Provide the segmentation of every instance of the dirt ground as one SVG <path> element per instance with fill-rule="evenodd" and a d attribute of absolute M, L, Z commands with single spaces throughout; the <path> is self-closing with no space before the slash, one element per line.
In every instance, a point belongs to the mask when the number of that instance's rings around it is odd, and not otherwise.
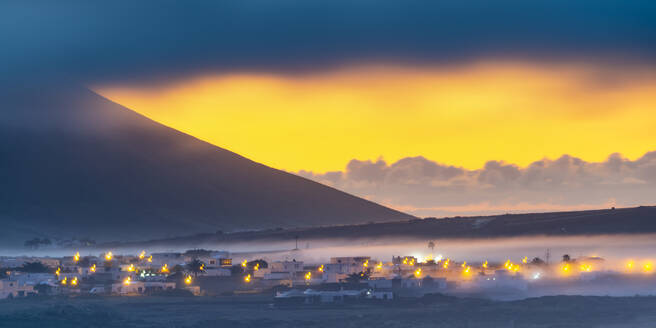
<path fill-rule="evenodd" d="M 656 327 L 656 297 L 598 297 L 564 296 L 545 297 L 508 302 L 433 296 L 417 301 L 396 301 L 387 303 L 320 306 L 299 306 L 279 307 L 273 306 L 269 295 L 243 295 L 228 297 L 147 297 L 37 298 L 6 300 L 0 301 L 0 327 L 36 327 L 40 328 L 59 327 L 290 327 L 525 327 Z"/>

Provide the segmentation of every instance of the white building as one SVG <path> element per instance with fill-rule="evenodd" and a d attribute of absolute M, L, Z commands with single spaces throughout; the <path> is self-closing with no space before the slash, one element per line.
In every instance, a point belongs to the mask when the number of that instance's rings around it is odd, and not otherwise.
<path fill-rule="evenodd" d="M 130 281 L 129 283 L 121 282 L 116 283 L 112 284 L 112 294 L 123 295 L 136 295 L 141 294 L 145 292 L 145 283 L 140 281 Z"/>
<path fill-rule="evenodd" d="M 269 267 L 265 270 L 263 270 L 264 274 L 264 279 L 269 280 L 275 280 L 292 279 L 300 273 L 304 273 L 304 269 L 303 262 L 294 260 L 292 261 L 281 261 L 273 262 L 268 264 Z"/>
<path fill-rule="evenodd" d="M 19 283 L 18 281 L 6 279 L 0 279 L 0 299 L 4 299 L 10 297 L 14 298 L 15 297 L 24 297 L 35 293 L 32 285 L 27 285 Z"/>
<path fill-rule="evenodd" d="M 231 276 L 231 270 L 226 268 L 218 267 L 206 267 L 203 273 L 202 274 L 203 276 L 222 277 L 226 277 Z"/>
<path fill-rule="evenodd" d="M 22 285 L 28 285 L 35 286 L 40 284 L 44 284 L 53 285 L 57 282 L 57 278 L 54 274 L 50 273 L 32 273 L 12 272 L 11 276 L 11 280 L 16 281 Z"/>

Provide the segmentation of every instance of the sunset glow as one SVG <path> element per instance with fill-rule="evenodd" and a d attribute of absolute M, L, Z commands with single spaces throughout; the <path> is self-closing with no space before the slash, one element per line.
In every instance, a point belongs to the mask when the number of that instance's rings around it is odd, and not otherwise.
<path fill-rule="evenodd" d="M 650 73 L 601 71 L 592 66 L 564 65 L 510 64 L 502 61 L 453 67 L 418 68 L 376 66 L 344 69 L 333 72 L 298 75 L 277 75 L 250 73 L 206 76 L 177 82 L 163 86 L 98 86 L 95 90 L 112 100 L 157 121 L 270 166 L 290 171 L 309 170 L 320 172 L 343 169 L 348 160 L 384 158 L 390 162 L 408 156 L 422 156 L 444 163 L 472 169 L 480 168 L 488 160 L 502 160 L 523 166 L 543 157 L 555 158 L 563 154 L 570 154 L 589 161 L 600 161 L 616 150 L 632 160 L 640 156 L 655 145 L 656 137 L 651 131 L 656 124 L 653 109 L 656 105 L 656 77 Z"/>

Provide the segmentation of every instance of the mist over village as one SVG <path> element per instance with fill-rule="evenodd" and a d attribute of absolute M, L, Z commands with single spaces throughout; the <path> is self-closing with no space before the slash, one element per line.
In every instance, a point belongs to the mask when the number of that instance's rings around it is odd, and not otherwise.
<path fill-rule="evenodd" d="M 476 0 L 344 1 L 253 0 L 241 1 L 7 1 L 0 4 L 0 328 L 129 327 L 444 327 L 609 328 L 654 326 L 656 301 L 656 5 L 653 1 Z"/>

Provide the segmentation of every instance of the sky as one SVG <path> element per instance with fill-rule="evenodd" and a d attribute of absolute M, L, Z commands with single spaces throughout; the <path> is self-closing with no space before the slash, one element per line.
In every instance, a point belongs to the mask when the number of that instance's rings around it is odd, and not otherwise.
<path fill-rule="evenodd" d="M 506 212 L 580 209 L 654 203 L 648 195 L 656 191 L 653 154 L 656 145 L 656 4 L 652 1 L 510 1 L 340 1 L 200 1 L 118 1 L 102 4 L 83 1 L 40 2 L 8 1 L 0 4 L 0 42 L 7 46 L 0 54 L 0 85 L 27 83 L 81 84 L 114 101 L 159 122 L 272 167 L 295 173 L 413 214 L 431 216 Z"/>

